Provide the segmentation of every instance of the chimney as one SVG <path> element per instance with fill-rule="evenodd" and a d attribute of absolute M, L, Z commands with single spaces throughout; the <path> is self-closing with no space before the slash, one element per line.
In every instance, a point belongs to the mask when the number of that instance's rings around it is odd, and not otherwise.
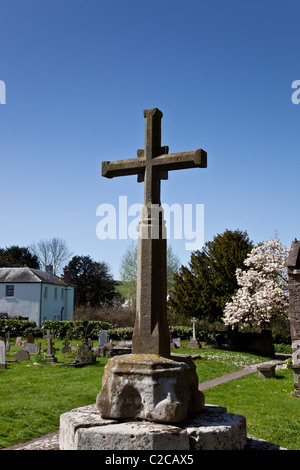
<path fill-rule="evenodd" d="M 64 270 L 64 281 L 67 285 L 71 285 L 71 272 L 68 268 Z"/>
<path fill-rule="evenodd" d="M 53 282 L 53 267 L 52 265 L 48 265 L 47 267 L 46 265 L 46 275 L 47 279 L 49 282 Z"/>

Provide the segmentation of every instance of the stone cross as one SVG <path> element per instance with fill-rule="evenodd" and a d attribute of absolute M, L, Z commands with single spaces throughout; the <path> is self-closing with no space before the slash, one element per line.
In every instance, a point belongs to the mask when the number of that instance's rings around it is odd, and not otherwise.
<path fill-rule="evenodd" d="M 192 339 L 195 340 L 196 340 L 196 335 L 195 331 L 196 319 L 194 316 L 191 321 L 193 326 L 193 335 Z"/>
<path fill-rule="evenodd" d="M 289 315 L 292 346 L 292 354 L 295 392 L 293 393 L 297 396 L 300 396 L 300 384 L 299 386 L 300 378 L 300 298 L 299 294 L 300 290 L 300 242 L 295 239 L 292 243 L 285 265 L 288 269 L 288 279 L 289 301 Z"/>
<path fill-rule="evenodd" d="M 52 340 L 54 337 L 53 333 L 52 335 L 50 328 L 46 330 L 46 335 L 44 335 L 44 339 L 48 340 L 47 341 L 47 350 L 45 358 L 45 361 L 46 363 L 51 362 L 56 362 L 56 359 L 53 353 L 53 349 Z"/>
<path fill-rule="evenodd" d="M 161 208 L 160 193 L 160 180 L 168 178 L 168 171 L 191 168 L 207 168 L 207 153 L 201 149 L 193 151 L 172 154 L 168 154 L 168 146 L 161 147 L 161 121 L 163 114 L 158 108 L 144 110 L 145 124 L 145 149 L 137 151 L 137 158 L 110 162 L 102 161 L 102 176 L 109 178 L 120 176 L 137 174 L 139 183 L 144 181 L 144 208 L 142 212 L 139 229 L 138 250 L 137 297 L 136 317 L 133 335 L 133 354 L 147 354 L 170 355 L 170 345 L 166 303 L 167 299 L 166 274 L 166 250 L 165 223 L 162 219 L 162 210 L 154 211 L 153 208 Z M 153 237 L 153 233 L 159 236 Z"/>

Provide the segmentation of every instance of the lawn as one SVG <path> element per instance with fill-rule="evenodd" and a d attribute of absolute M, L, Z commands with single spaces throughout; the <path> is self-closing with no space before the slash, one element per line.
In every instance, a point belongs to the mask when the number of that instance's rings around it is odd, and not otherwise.
<path fill-rule="evenodd" d="M 56 354 L 58 364 L 43 364 L 43 355 L 31 357 L 29 362 L 8 363 L 6 370 L 0 371 L 1 394 L 0 411 L 0 449 L 40 436 L 59 429 L 59 415 L 74 408 L 94 403 L 101 386 L 101 380 L 107 358 L 97 358 L 97 364 L 81 368 L 62 367 L 62 362 L 72 362 L 74 354 L 65 355 L 61 354 L 62 343 L 55 339 L 55 347 L 59 349 Z M 291 370 L 276 370 L 276 379 L 258 379 L 258 372 L 205 391 L 206 403 L 226 406 L 229 411 L 246 416 L 248 433 L 290 449 L 300 449 L 300 400 L 289 393 L 293 390 L 293 375 Z M 201 382 L 226 374 L 270 358 L 237 352 L 204 348 L 197 350 L 188 349 L 183 341 L 183 347 L 173 352 L 185 354 L 199 354 L 200 358 L 195 360 L 197 374 Z M 12 359 L 18 348 L 13 345 L 7 356 L 7 360 Z M 45 340 L 41 340 L 43 349 L 47 348 Z"/>

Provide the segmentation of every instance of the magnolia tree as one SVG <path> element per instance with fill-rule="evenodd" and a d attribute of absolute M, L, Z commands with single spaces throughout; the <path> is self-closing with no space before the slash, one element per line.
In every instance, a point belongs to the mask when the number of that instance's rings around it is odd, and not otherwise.
<path fill-rule="evenodd" d="M 227 303 L 224 310 L 224 321 L 226 325 L 246 327 L 244 326 L 266 326 L 273 318 L 283 317 L 287 317 L 288 313 L 288 302 L 287 273 L 284 265 L 288 253 L 288 249 L 283 247 L 278 238 L 255 246 L 249 254 L 244 262 L 248 269 L 244 271 L 240 269 L 236 269 L 236 276 L 239 287 L 231 302 Z"/>

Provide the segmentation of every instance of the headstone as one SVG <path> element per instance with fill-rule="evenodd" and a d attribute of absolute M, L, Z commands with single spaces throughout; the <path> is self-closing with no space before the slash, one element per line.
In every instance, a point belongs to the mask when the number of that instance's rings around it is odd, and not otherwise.
<path fill-rule="evenodd" d="M 295 240 L 291 246 L 286 263 L 288 270 L 288 279 L 289 301 L 289 312 L 290 326 L 292 345 L 292 354 L 294 378 L 295 396 L 300 396 L 299 384 L 300 376 L 300 298 L 299 294 L 300 290 L 300 241 Z"/>
<path fill-rule="evenodd" d="M 26 342 L 23 349 L 29 353 L 30 354 L 40 354 L 41 350 L 41 344 L 40 342 L 32 343 L 28 343 Z"/>
<path fill-rule="evenodd" d="M 6 335 L 6 352 L 9 352 L 10 350 L 10 344 L 11 346 L 10 339 L 10 332 L 7 332 Z"/>
<path fill-rule="evenodd" d="M 98 346 L 101 348 L 103 348 L 105 344 L 109 343 L 110 339 L 110 337 L 107 331 L 105 330 L 100 330 L 98 334 Z"/>
<path fill-rule="evenodd" d="M 47 349 L 45 359 L 45 363 L 52 363 L 57 362 L 57 360 L 54 354 L 53 349 L 52 340 L 54 339 L 54 335 L 52 334 L 50 329 L 47 329 L 46 331 L 46 335 L 42 336 L 47 340 Z"/>
<path fill-rule="evenodd" d="M 132 352 L 132 341 L 120 341 L 116 343 L 118 344 L 113 345 L 111 349 L 110 347 L 110 357 L 112 357 L 118 355 L 127 354 L 131 354 Z"/>
<path fill-rule="evenodd" d="M 66 338 L 63 342 L 62 353 L 64 354 L 68 353 L 72 351 L 71 348 L 71 347 L 68 340 Z"/>
<path fill-rule="evenodd" d="M 144 201 L 139 228 L 137 264 L 137 286 L 136 317 L 132 341 L 132 355 L 122 355 L 113 357 L 108 361 L 102 382 L 102 388 L 97 398 L 97 406 L 103 418 L 138 418 L 156 421 L 175 422 L 185 419 L 187 413 L 196 413 L 204 408 L 204 395 L 198 389 L 198 379 L 193 361 L 189 358 L 170 357 L 170 340 L 167 316 L 167 304 L 166 231 L 160 197 L 160 180 L 168 178 L 168 171 L 189 168 L 207 168 L 207 153 L 202 150 L 172 154 L 168 154 L 168 147 L 161 145 L 161 126 L 162 112 L 155 108 L 144 111 L 145 123 L 145 149 L 137 151 L 137 158 L 112 162 L 102 162 L 102 176 L 110 178 L 120 176 L 138 174 L 138 182 L 144 182 Z"/>
<path fill-rule="evenodd" d="M 196 338 L 196 330 L 195 332 L 196 319 L 194 316 L 191 321 L 193 326 L 193 334 L 192 338 L 188 343 L 188 347 L 194 349 L 198 349 L 200 347 L 198 342 Z"/>
<path fill-rule="evenodd" d="M 179 338 L 173 338 L 173 340 L 172 340 L 176 347 L 176 348 L 180 348 L 181 346 L 181 339 Z"/>
<path fill-rule="evenodd" d="M 80 364 L 85 365 L 95 364 L 96 362 L 96 357 L 89 345 L 84 339 L 77 349 L 76 358 L 75 356 L 75 361 Z"/>
<path fill-rule="evenodd" d="M 16 340 L 15 345 L 17 346 L 21 346 L 23 340 L 21 336 L 17 337 Z"/>
<path fill-rule="evenodd" d="M 22 349 L 18 351 L 17 352 L 14 356 L 14 359 L 17 361 L 26 361 L 30 360 L 30 354 Z"/>
<path fill-rule="evenodd" d="M 34 343 L 34 337 L 32 333 L 29 333 L 27 336 L 27 343 Z"/>
<path fill-rule="evenodd" d="M 6 349 L 5 338 L 0 337 L 0 370 L 2 369 L 6 369 Z"/>

